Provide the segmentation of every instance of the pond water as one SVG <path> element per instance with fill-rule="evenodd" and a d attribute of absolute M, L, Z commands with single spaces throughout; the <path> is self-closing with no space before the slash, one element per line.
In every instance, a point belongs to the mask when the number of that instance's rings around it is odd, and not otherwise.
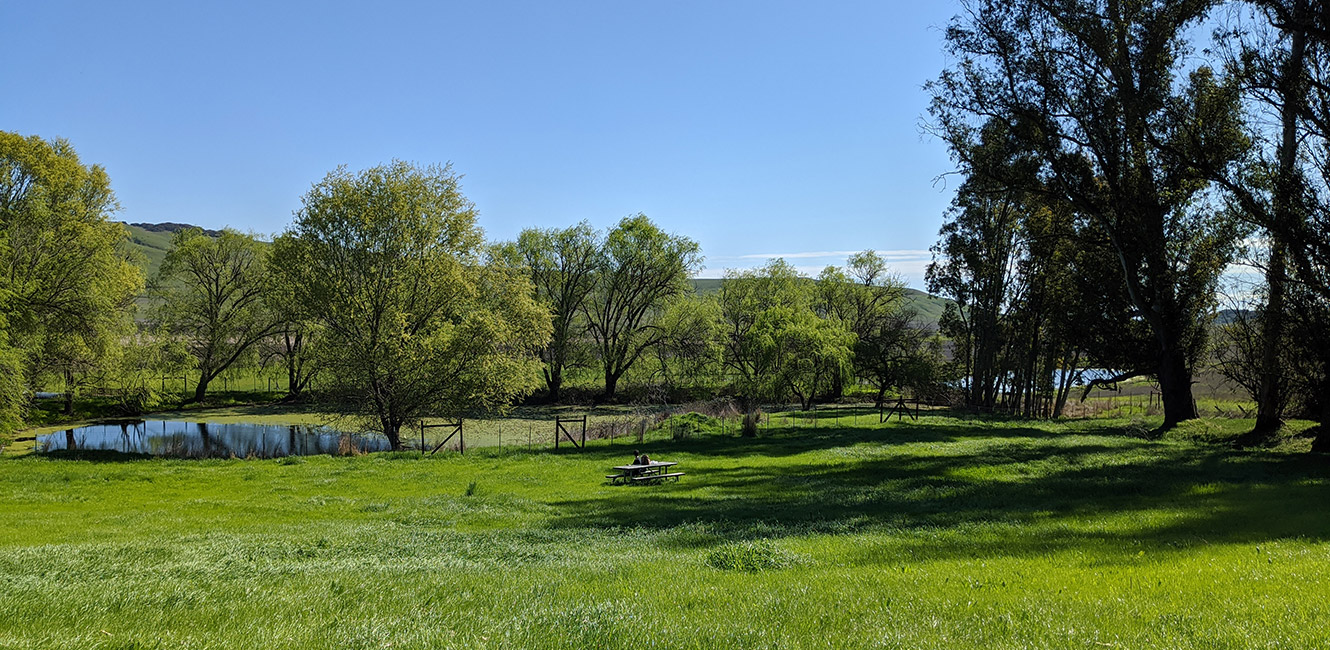
<path fill-rule="evenodd" d="M 238 457 L 274 458 L 295 455 L 338 455 L 389 450 L 387 438 L 346 433 L 315 426 L 236 423 L 216 423 L 158 420 L 131 420 L 83 426 L 36 437 L 38 452 L 65 450 L 103 450 L 181 458 Z"/>

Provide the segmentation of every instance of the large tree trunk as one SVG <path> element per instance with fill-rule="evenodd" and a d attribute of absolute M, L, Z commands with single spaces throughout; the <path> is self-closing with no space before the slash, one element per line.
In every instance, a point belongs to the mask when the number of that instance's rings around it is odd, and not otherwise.
<path fill-rule="evenodd" d="M 402 450 L 402 443 L 400 435 L 400 431 L 401 423 L 392 421 L 389 419 L 381 418 L 381 425 L 385 436 L 389 441 L 391 450 L 396 451 Z"/>
<path fill-rule="evenodd" d="M 1192 373 L 1187 361 L 1185 352 L 1177 348 L 1176 343 L 1163 350 L 1157 375 L 1159 381 L 1164 408 L 1164 420 L 1161 430 L 1173 429 L 1179 422 L 1197 418 L 1197 414 L 1192 389 Z"/>
<path fill-rule="evenodd" d="M 832 400 L 839 400 L 844 394 L 845 384 L 843 375 L 840 371 L 833 374 L 829 398 Z"/>
<path fill-rule="evenodd" d="M 67 369 L 64 373 L 65 384 L 64 401 L 64 415 L 73 415 L 74 411 L 74 385 L 72 372 Z"/>
<path fill-rule="evenodd" d="M 1330 371 L 1322 379 L 1320 389 L 1321 394 L 1320 405 L 1319 424 L 1315 428 L 1316 436 L 1313 441 L 1312 451 L 1320 453 L 1330 453 Z"/>
<path fill-rule="evenodd" d="M 617 384 L 621 373 L 617 373 L 607 369 L 605 372 L 605 382 L 604 397 L 608 400 L 615 398 L 617 391 Z"/>
<path fill-rule="evenodd" d="M 292 334 L 289 328 L 284 335 L 284 339 L 287 351 L 286 362 L 288 373 L 288 391 L 287 400 L 296 401 L 302 397 L 304 390 L 310 381 L 310 374 L 306 372 L 307 368 L 306 362 L 303 357 L 303 349 L 304 341 L 303 334 L 298 331 Z"/>
<path fill-rule="evenodd" d="M 300 399 L 304 390 L 304 385 L 307 380 L 302 375 L 301 371 L 297 366 L 294 359 L 288 358 L 288 399 L 294 401 Z"/>
<path fill-rule="evenodd" d="M 1281 426 L 1283 397 L 1283 373 L 1279 359 L 1284 329 L 1285 247 L 1283 242 L 1276 239 L 1272 244 L 1269 265 L 1267 269 L 1268 299 L 1262 318 L 1262 342 L 1260 378 L 1256 423 L 1252 433 L 1255 437 L 1266 438 Z"/>
<path fill-rule="evenodd" d="M 1283 230 L 1303 220 L 1296 210 L 1299 190 L 1298 173 L 1298 117 L 1305 103 L 1305 85 L 1303 81 L 1306 33 L 1299 25 L 1291 30 L 1289 56 L 1283 63 L 1279 81 L 1283 98 L 1281 109 L 1281 141 L 1278 153 L 1278 171 L 1276 192 L 1273 198 L 1274 225 L 1270 256 L 1266 274 L 1269 294 L 1262 324 L 1262 339 L 1261 377 L 1257 419 L 1252 435 L 1266 438 L 1281 426 L 1283 399 L 1283 375 L 1279 361 L 1284 325 L 1284 297 L 1286 278 L 1285 244 Z M 1296 19 L 1305 19 L 1306 5 L 1300 2 L 1295 6 Z"/>
<path fill-rule="evenodd" d="M 549 400 L 556 403 L 560 397 L 560 392 L 562 381 L 562 375 L 561 368 L 551 368 L 545 370 L 545 374 L 548 391 Z"/>
<path fill-rule="evenodd" d="M 192 401 L 196 403 L 200 403 L 204 401 L 211 378 L 207 372 L 200 372 L 200 378 L 195 389 Z"/>

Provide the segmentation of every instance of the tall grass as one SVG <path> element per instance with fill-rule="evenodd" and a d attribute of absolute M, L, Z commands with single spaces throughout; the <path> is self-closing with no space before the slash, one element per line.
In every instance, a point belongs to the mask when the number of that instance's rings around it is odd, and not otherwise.
<path fill-rule="evenodd" d="M 299 462 L 256 460 L 70 460 L 0 457 L 0 648 L 393 648 L 882 647 L 915 648 L 1326 648 L 1325 618 L 1330 614 L 1330 468 L 1303 453 L 1231 451 L 1192 431 L 1153 441 L 1129 436 L 1130 420 L 1041 423 L 929 416 L 916 423 L 848 422 L 843 412 L 840 427 L 776 415 L 757 438 L 706 432 L 678 442 L 663 434 L 645 440 L 641 449 L 688 472 L 681 482 L 649 487 L 609 486 L 602 476 L 624 460 L 621 443 L 594 439 L 584 451 L 477 448 L 466 455 L 372 454 L 347 458 L 311 457 Z"/>

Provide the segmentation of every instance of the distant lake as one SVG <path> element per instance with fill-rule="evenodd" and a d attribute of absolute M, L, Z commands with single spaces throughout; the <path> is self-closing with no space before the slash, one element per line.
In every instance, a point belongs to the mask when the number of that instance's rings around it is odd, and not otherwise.
<path fill-rule="evenodd" d="M 249 457 L 270 458 L 298 455 L 340 455 L 389 450 L 388 440 L 380 436 L 351 434 L 317 426 L 234 423 L 216 423 L 158 420 L 136 420 L 97 424 L 74 428 L 37 437 L 37 451 L 42 452 L 65 450 L 103 450 L 181 458 Z"/>

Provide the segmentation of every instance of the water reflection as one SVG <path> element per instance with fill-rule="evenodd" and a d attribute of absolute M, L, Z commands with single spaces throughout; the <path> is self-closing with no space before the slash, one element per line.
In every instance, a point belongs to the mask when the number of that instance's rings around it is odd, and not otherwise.
<path fill-rule="evenodd" d="M 239 457 L 273 458 L 292 455 L 347 454 L 389 450 L 389 443 L 383 437 L 349 434 L 322 427 L 299 425 L 278 425 L 137 420 L 91 425 L 37 437 L 37 449 L 42 452 L 62 450 L 104 450 L 184 458 Z"/>

